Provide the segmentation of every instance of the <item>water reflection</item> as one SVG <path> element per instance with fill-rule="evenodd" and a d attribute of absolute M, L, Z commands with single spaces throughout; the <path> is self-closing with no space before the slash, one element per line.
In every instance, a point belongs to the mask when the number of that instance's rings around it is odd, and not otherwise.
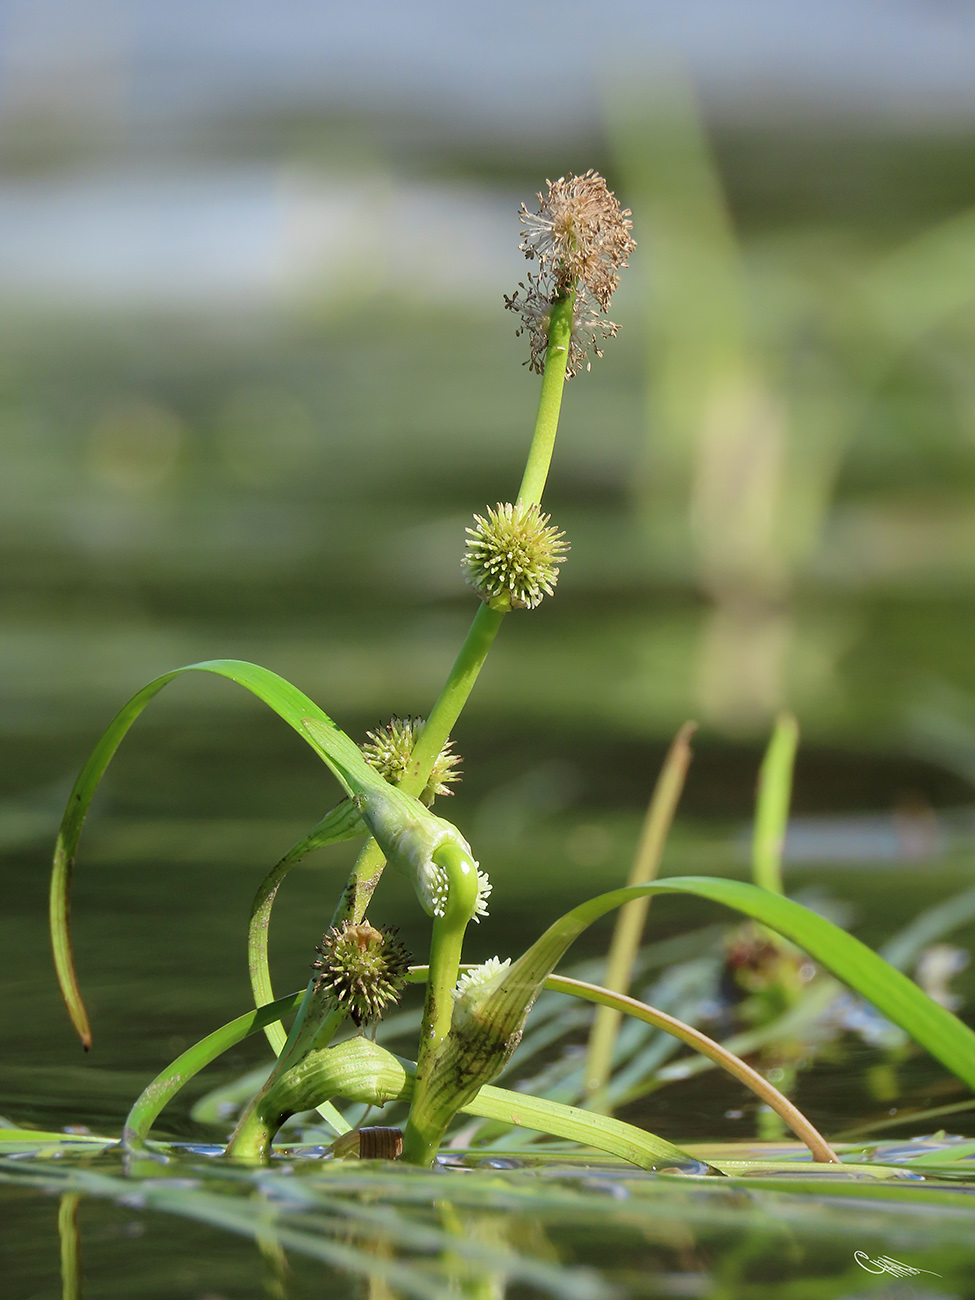
<path fill-rule="evenodd" d="M 58 1225 L 20 1263 L 16 1278 L 36 1287 L 60 1267 L 65 1296 L 80 1300 L 86 1284 L 97 1290 L 122 1256 L 132 1287 L 167 1284 L 171 1295 L 320 1295 L 324 1277 L 340 1288 L 355 1276 L 370 1297 L 467 1295 L 494 1300 L 528 1290 L 566 1300 L 602 1300 L 622 1288 L 625 1294 L 671 1296 L 730 1294 L 748 1284 L 757 1296 L 780 1300 L 802 1285 L 805 1294 L 838 1300 L 858 1284 L 855 1250 L 939 1274 L 941 1296 L 963 1296 L 973 1262 L 967 1172 L 922 1193 L 900 1182 L 897 1195 L 877 1199 L 867 1184 L 833 1176 L 802 1192 L 786 1181 L 737 1185 L 626 1173 L 619 1166 L 541 1159 L 533 1170 L 497 1171 L 489 1180 L 456 1172 L 391 1171 L 373 1163 L 290 1162 L 257 1174 L 215 1164 L 200 1166 L 188 1151 L 169 1172 L 125 1180 L 112 1153 L 84 1163 L 0 1165 L 0 1183 L 65 1187 L 58 1206 L 37 1202 Z M 938 1199 L 937 1215 L 924 1215 L 922 1196 Z M 930 1163 L 939 1143 L 917 1146 Z M 895 1147 L 874 1151 L 897 1160 Z M 941 1175 L 931 1162 L 926 1177 Z"/>

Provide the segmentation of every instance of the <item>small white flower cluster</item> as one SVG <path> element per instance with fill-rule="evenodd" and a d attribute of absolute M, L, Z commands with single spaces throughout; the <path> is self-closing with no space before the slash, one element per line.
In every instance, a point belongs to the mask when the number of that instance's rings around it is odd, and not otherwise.
<path fill-rule="evenodd" d="M 494 887 L 489 879 L 488 874 L 475 864 L 478 886 L 475 910 L 472 919 L 477 923 L 482 916 L 487 918 L 488 914 L 487 901 Z"/>
<path fill-rule="evenodd" d="M 449 882 L 446 870 L 431 860 L 421 865 L 418 874 L 418 890 L 423 906 L 428 913 L 436 917 L 443 917 L 445 914 L 449 888 Z M 472 919 L 476 922 L 488 915 L 487 901 L 492 891 L 493 887 L 487 874 L 475 863 L 478 886 L 474 913 Z"/>
<path fill-rule="evenodd" d="M 484 993 L 488 986 L 498 982 L 510 966 L 511 959 L 507 958 L 502 962 L 496 955 L 461 975 L 453 992 L 454 999 L 459 1001 L 478 990 Z"/>
<path fill-rule="evenodd" d="M 433 859 L 438 850 L 451 844 L 476 868 L 478 884 L 476 914 L 485 915 L 490 885 L 485 874 L 478 869 L 469 844 L 453 824 L 431 812 L 418 800 L 392 785 L 384 785 L 381 789 L 353 797 L 353 802 L 391 865 L 412 879 L 421 905 L 429 915 L 441 917 L 445 914 L 449 885 L 447 871 Z"/>

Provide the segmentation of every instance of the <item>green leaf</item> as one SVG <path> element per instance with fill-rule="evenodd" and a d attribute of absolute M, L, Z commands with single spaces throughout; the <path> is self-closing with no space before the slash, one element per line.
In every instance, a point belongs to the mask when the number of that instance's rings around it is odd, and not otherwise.
<path fill-rule="evenodd" d="M 563 916 L 511 967 L 503 986 L 507 999 L 531 997 L 574 939 L 590 924 L 609 911 L 637 898 L 656 893 L 691 894 L 731 907 L 772 928 L 795 943 L 902 1028 L 953 1074 L 975 1091 L 975 1033 L 865 945 L 829 921 L 788 899 L 746 883 L 707 877 L 684 877 L 616 890 L 594 898 Z"/>
<path fill-rule="evenodd" d="M 957 1161 L 967 1161 L 975 1156 L 975 1141 L 959 1143 L 939 1150 L 926 1152 L 910 1161 L 910 1166 L 923 1165 L 948 1166 Z"/>
<path fill-rule="evenodd" d="M 484 1084 L 475 1095 L 460 1108 L 465 1113 L 478 1117 L 496 1120 L 570 1140 L 617 1156 L 644 1169 L 658 1169 L 669 1165 L 697 1167 L 701 1173 L 709 1171 L 707 1164 L 695 1160 L 680 1148 L 653 1134 L 617 1119 L 553 1101 Z"/>
<path fill-rule="evenodd" d="M 351 800 L 345 800 L 334 808 L 301 840 L 288 851 L 262 881 L 252 903 L 248 934 L 248 966 L 256 1006 L 266 1005 L 274 999 L 268 960 L 268 933 L 271 911 L 277 892 L 287 873 L 310 852 L 366 833 L 367 829 Z M 287 1038 L 280 1021 L 265 1026 L 265 1035 L 277 1056 L 285 1045 Z"/>
<path fill-rule="evenodd" d="M 191 1078 L 225 1051 L 281 1017 L 297 1010 L 304 995 L 302 991 L 250 1011 L 219 1028 L 185 1051 L 153 1080 L 136 1100 L 127 1117 L 123 1131 L 123 1143 L 137 1149 L 142 1147 L 155 1120 L 166 1105 Z"/>
<path fill-rule="evenodd" d="M 117 1145 L 117 1139 L 88 1134 L 68 1134 L 30 1129 L 4 1128 L 0 1133 L 0 1154 L 8 1154 L 18 1152 L 46 1153 L 49 1149 L 60 1152 L 101 1149 Z"/>
<path fill-rule="evenodd" d="M 755 884 L 778 894 L 783 894 L 781 863 L 791 798 L 794 765 L 799 736 L 797 719 L 784 713 L 778 718 L 760 770 L 752 851 L 753 880 Z"/>
<path fill-rule="evenodd" d="M 58 981 L 72 1020 L 87 1051 L 91 1044 L 91 1030 L 76 977 L 70 937 L 70 882 L 78 843 L 90 802 L 107 767 L 127 731 L 153 697 L 172 680 L 186 672 L 210 672 L 227 678 L 251 691 L 294 728 L 330 768 L 348 795 L 357 796 L 391 789 L 366 762 L 356 745 L 309 697 L 275 673 L 244 661 L 221 659 L 184 666 L 156 678 L 129 700 L 100 738 L 72 790 L 57 838 L 50 892 L 50 926 Z"/>

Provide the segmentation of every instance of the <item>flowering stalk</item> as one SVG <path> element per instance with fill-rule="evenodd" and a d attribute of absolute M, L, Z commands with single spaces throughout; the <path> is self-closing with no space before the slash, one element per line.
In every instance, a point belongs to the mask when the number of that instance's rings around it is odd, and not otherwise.
<path fill-rule="evenodd" d="M 548 347 L 546 353 L 534 434 L 517 500 L 519 504 L 540 503 L 551 463 L 557 431 L 570 348 L 576 294 L 573 288 L 563 297 L 559 297 L 553 305 L 549 322 Z"/>
<path fill-rule="evenodd" d="M 504 304 L 522 316 L 518 333 L 529 333 L 531 368 L 543 376 L 534 432 L 516 504 L 491 513 L 496 525 L 518 532 L 518 543 L 525 543 L 525 565 L 503 575 L 502 587 L 488 593 L 472 581 L 483 600 L 445 684 L 418 737 L 409 764 L 395 784 L 405 795 L 420 796 L 471 692 L 507 609 L 533 607 L 552 588 L 565 547 L 560 534 L 538 510 L 552 459 L 565 380 L 586 364 L 588 345 L 600 356 L 595 335 L 612 336 L 617 327 L 603 317 L 632 244 L 628 211 L 623 213 L 602 178 L 590 172 L 551 183 L 536 215 L 521 209 L 526 232 L 520 247 L 528 260 L 537 260 L 539 267 Z M 404 1159 L 430 1164 L 443 1129 L 439 1116 L 429 1114 L 427 1082 L 433 1057 L 449 1031 L 452 999 L 464 930 L 477 907 L 458 865 L 464 856 L 455 846 L 442 848 L 452 891 L 457 877 L 457 900 L 448 895 L 445 915 L 435 917 L 431 955 L 431 979 L 419 1055 L 417 1091 L 404 1141 Z M 312 981 L 271 1080 L 295 1066 L 310 1049 L 327 1044 L 341 1020 L 335 1010 Z M 361 849 L 331 922 L 333 927 L 361 923 L 384 866 L 388 846 L 370 822 L 373 836 Z M 466 568 L 478 568 L 469 544 Z M 486 534 L 480 556 L 490 550 L 491 538 Z M 233 1142 L 246 1142 L 240 1125 Z"/>
<path fill-rule="evenodd" d="M 539 212 L 533 215 L 523 205 L 521 218 L 527 230 L 520 246 L 527 259 L 539 262 L 539 272 L 504 302 L 522 317 L 518 332 L 528 332 L 531 350 L 529 363 L 543 378 L 534 431 L 516 504 L 526 506 L 540 503 L 551 463 L 565 379 L 587 363 L 585 342 L 595 347 L 595 330 L 609 337 L 617 327 L 603 318 L 629 254 L 634 247 L 628 210 L 622 210 L 603 179 L 591 171 L 579 177 L 559 178 L 539 200 Z M 413 769 L 401 783 L 403 789 L 418 795 L 460 714 L 503 619 L 503 612 L 485 605 L 479 609 L 447 681 L 421 733 L 413 755 Z"/>
<path fill-rule="evenodd" d="M 448 845 L 439 851 L 438 863 L 446 872 L 450 883 L 442 914 L 434 918 L 428 981 L 418 1051 L 416 1078 L 410 1112 L 404 1135 L 402 1158 L 409 1163 L 428 1166 L 432 1163 L 444 1132 L 455 1112 L 454 1107 L 447 1111 L 431 1097 L 431 1082 L 440 1049 L 450 1033 L 453 1010 L 453 993 L 457 980 L 465 933 L 479 903 L 478 875 L 475 863 L 456 845 Z"/>

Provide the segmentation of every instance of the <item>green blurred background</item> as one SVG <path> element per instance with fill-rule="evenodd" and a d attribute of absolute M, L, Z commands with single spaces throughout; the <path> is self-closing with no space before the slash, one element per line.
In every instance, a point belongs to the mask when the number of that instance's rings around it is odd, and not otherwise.
<path fill-rule="evenodd" d="M 335 797 L 326 775 L 292 733 L 225 682 L 177 682 L 143 716 L 104 784 L 83 847 L 75 909 L 78 962 L 94 1008 L 99 1060 L 63 1073 L 74 1045 L 53 991 L 45 945 L 46 865 L 63 798 L 101 728 L 130 693 L 168 667 L 220 655 L 257 660 L 296 682 L 356 738 L 387 716 L 428 710 L 475 609 L 458 570 L 466 522 L 518 486 L 539 388 L 501 299 L 524 273 L 516 211 L 552 175 L 598 167 L 631 211 L 639 247 L 612 308 L 622 333 L 569 388 L 546 505 L 573 545 L 555 600 L 508 621 L 456 734 L 467 778 L 449 808 L 497 882 L 493 918 L 474 938 L 475 955 L 510 951 L 561 906 L 624 875 L 647 794 L 670 735 L 689 716 L 701 727 L 669 870 L 740 870 L 759 754 L 776 711 L 794 709 L 803 729 L 790 856 L 794 872 L 860 897 L 862 934 L 872 941 L 971 874 L 975 753 L 975 106 L 962 69 L 975 32 L 961 11 L 914 30 L 903 16 L 850 42 L 838 11 L 773 22 L 749 45 L 762 5 L 708 5 L 725 26 L 673 32 L 663 6 L 623 5 L 636 37 L 560 29 L 546 58 L 532 52 L 553 10 L 463 18 L 429 3 L 408 22 L 388 7 L 226 6 L 89 6 L 82 21 L 56 3 L 10 5 L 0 111 L 0 526 L 2 755 L 4 1110 L 26 1120 L 70 1114 L 116 1120 L 149 1069 L 248 1002 L 242 937 L 249 901 L 264 871 Z M 348 856 L 337 851 L 329 868 L 297 871 L 279 900 L 272 943 L 280 989 L 300 984 Z M 396 919 L 406 891 L 389 881 L 374 919 Z M 422 947 L 422 918 L 407 912 L 406 935 Z"/>

